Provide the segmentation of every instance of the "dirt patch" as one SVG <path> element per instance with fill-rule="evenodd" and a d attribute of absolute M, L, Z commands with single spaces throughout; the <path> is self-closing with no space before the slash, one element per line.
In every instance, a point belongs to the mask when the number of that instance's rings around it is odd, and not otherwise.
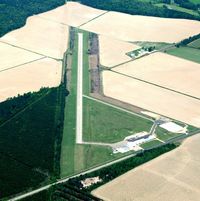
<path fill-rule="evenodd" d="M 200 144 L 200 136 L 199 134 L 188 139 L 178 148 L 155 159 L 139 167 L 134 169 L 92 192 L 94 195 L 101 198 L 106 201 L 123 201 L 127 200 L 138 201 L 170 201 L 168 200 L 175 201 L 181 200 L 194 201 L 198 201 L 200 194 L 200 183 L 199 179 L 200 175 L 200 152 L 199 148 Z"/>
<path fill-rule="evenodd" d="M 89 66 L 90 70 L 91 86 L 91 93 L 99 93 L 100 91 L 100 76 L 99 59 L 99 45 L 98 36 L 96 34 L 92 33 L 90 33 L 89 36 Z"/>

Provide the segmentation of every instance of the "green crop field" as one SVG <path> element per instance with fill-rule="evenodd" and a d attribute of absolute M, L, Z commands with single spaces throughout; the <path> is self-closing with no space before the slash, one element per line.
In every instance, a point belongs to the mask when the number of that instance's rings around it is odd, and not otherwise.
<path fill-rule="evenodd" d="M 200 49 L 200 39 L 198 39 L 188 44 L 189 47 L 196 48 Z"/>
<path fill-rule="evenodd" d="M 166 130 L 160 127 L 157 127 L 156 131 L 155 132 L 158 138 L 163 141 L 166 141 L 173 138 L 178 136 L 182 134 L 173 133 Z"/>
<path fill-rule="evenodd" d="M 86 98 L 84 98 L 84 113 L 83 122 L 84 120 L 83 127 L 84 131 L 83 137 L 84 141 L 102 142 L 107 143 L 112 143 L 122 141 L 125 137 L 141 131 L 149 131 L 153 123 L 152 121 L 137 116 L 133 114 L 130 114 L 112 107 Z"/>
<path fill-rule="evenodd" d="M 12 194 L 18 193 L 31 187 L 36 187 L 42 182 L 48 181 L 51 176 L 55 177 L 55 142 L 59 133 L 57 129 L 58 124 L 59 110 L 60 107 L 58 99 L 59 95 L 59 86 L 58 88 L 46 89 L 31 95 L 32 98 L 27 99 L 28 102 L 23 110 L 16 110 L 17 112 L 12 116 L 8 116 L 9 118 L 0 125 L 0 190 L 0 198 L 8 196 Z M 7 108 L 11 108 L 12 113 L 14 105 L 18 109 L 21 107 L 19 102 L 19 107 L 17 106 L 19 101 L 21 102 L 22 97 L 18 97 L 7 102 Z M 34 102 L 35 96 L 39 99 Z"/>
<path fill-rule="evenodd" d="M 188 47 L 178 47 L 180 48 L 176 48 L 168 50 L 167 53 L 175 56 L 183 58 L 189 60 L 199 63 L 200 63 L 200 50 L 194 48 Z"/>
<path fill-rule="evenodd" d="M 152 140 L 152 141 L 145 143 L 144 143 L 141 145 L 139 146 L 142 147 L 144 149 L 146 149 L 151 148 L 155 146 L 163 144 L 162 143 L 162 142 L 158 140 Z"/>

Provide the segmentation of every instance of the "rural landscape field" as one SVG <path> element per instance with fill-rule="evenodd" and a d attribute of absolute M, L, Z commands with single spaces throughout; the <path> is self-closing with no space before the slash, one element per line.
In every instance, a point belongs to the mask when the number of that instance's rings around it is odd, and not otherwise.
<path fill-rule="evenodd" d="M 195 201 L 199 199 L 200 184 L 198 179 L 200 120 L 200 69 L 200 2 L 191 0 L 176 0 L 172 1 L 160 0 L 138 0 L 130 1 L 112 0 L 103 2 L 99 0 L 89 1 L 39 0 L 35 1 L 15 0 L 2 0 L 0 6 L 4 12 L 0 16 L 0 85 L 0 200 L 18 201 L 63 201 L 67 200 L 80 201 L 115 201 L 119 200 L 146 201 L 156 200 Z"/>

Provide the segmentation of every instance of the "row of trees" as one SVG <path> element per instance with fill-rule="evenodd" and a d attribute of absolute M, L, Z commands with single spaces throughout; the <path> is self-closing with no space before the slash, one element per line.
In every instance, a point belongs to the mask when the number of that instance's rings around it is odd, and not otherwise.
<path fill-rule="evenodd" d="M 166 8 L 167 7 L 158 7 L 154 5 L 150 2 L 144 2 L 140 0 L 125 0 L 121 1 L 117 0 L 92 0 L 74 0 L 72 1 L 77 1 L 89 6 L 100 9 L 111 11 L 116 11 L 126 13 L 128 14 L 139 15 L 153 16 L 169 18 L 182 18 L 189 19 L 200 20 L 200 16 L 195 16 L 187 13 L 181 12 Z"/>
<path fill-rule="evenodd" d="M 177 47 L 182 46 L 188 45 L 190 43 L 198 39 L 200 39 L 200 34 L 196 34 L 198 35 L 195 35 L 181 41 L 181 42 L 176 45 Z"/>
<path fill-rule="evenodd" d="M 200 8 L 200 4 L 195 4 L 188 0 L 175 0 L 173 1 L 181 7 L 193 10 L 198 10 Z"/>

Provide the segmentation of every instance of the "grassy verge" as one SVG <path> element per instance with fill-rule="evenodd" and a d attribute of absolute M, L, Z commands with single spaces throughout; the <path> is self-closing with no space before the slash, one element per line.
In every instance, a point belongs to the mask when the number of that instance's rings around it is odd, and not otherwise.
<path fill-rule="evenodd" d="M 125 112 L 104 104 L 85 98 L 84 99 L 84 108 L 83 137 L 84 141 L 102 142 L 107 143 L 112 143 L 122 141 L 125 137 L 141 131 L 149 131 L 153 123 L 149 120 L 144 119 L 140 117 Z"/>
<path fill-rule="evenodd" d="M 140 146 L 144 149 L 148 149 L 156 146 L 162 144 L 162 142 L 158 140 L 152 140 L 152 141 L 145 143 L 144 143 L 141 145 Z"/>
<path fill-rule="evenodd" d="M 184 46 L 186 47 L 181 47 L 167 50 L 167 53 L 175 56 L 183 58 L 189 60 L 199 63 L 200 63 L 200 50 L 194 48 L 188 47 Z"/>

